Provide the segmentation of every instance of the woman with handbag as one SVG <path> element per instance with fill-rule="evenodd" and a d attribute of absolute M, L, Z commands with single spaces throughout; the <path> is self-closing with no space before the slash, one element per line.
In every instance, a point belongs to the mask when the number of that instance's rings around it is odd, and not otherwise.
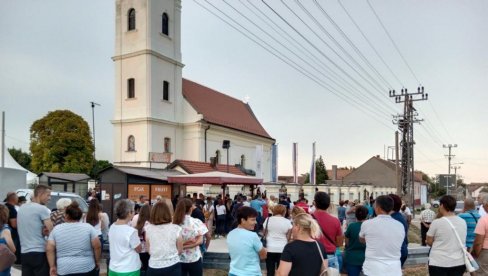
<path fill-rule="evenodd" d="M 320 228 L 315 219 L 313 219 L 309 214 L 304 213 L 296 215 L 293 220 L 292 235 L 294 240 L 286 245 L 281 256 L 281 260 L 277 271 L 277 275 L 282 276 L 322 275 L 327 271 L 328 265 L 326 251 L 322 244 L 316 241 L 316 240 L 321 234 Z"/>
<path fill-rule="evenodd" d="M 4 205 L 0 205 L 0 244 L 6 245 L 7 248 L 0 250 L 0 264 L 7 267 L 0 267 L 1 271 L 0 272 L 0 276 L 10 276 L 11 265 L 15 262 L 15 255 L 16 249 L 9 229 L 6 225 L 8 224 L 9 212 L 8 208 Z M 5 262 L 5 264 L 2 263 Z"/>
<path fill-rule="evenodd" d="M 461 218 L 455 215 L 454 211 L 456 206 L 456 200 L 453 196 L 445 195 L 440 200 L 439 212 L 443 217 L 433 221 L 427 233 L 426 243 L 432 247 L 429 256 L 429 276 L 443 275 L 462 276 L 466 269 L 464 254 L 465 250 L 464 246 L 466 237 L 467 229 L 465 221 Z"/>
<path fill-rule="evenodd" d="M 275 271 L 279 266 L 280 261 L 283 250 L 287 243 L 290 239 L 292 226 L 290 221 L 284 217 L 286 214 L 286 206 L 279 204 L 275 205 L 272 211 L 274 215 L 266 219 L 264 223 L 264 232 L 263 236 L 265 237 L 267 252 L 266 264 L 267 272 L 267 276 L 275 276 Z"/>

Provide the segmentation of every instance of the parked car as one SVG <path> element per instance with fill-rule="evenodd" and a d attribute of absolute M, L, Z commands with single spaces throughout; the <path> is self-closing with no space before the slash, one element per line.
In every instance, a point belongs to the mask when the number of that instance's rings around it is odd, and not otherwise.
<path fill-rule="evenodd" d="M 432 207 L 437 208 L 439 208 L 440 204 L 439 200 L 433 200 L 432 203 Z"/>
<path fill-rule="evenodd" d="M 48 208 L 51 210 L 55 210 L 56 208 L 56 202 L 61 198 L 68 198 L 72 200 L 74 200 L 78 202 L 79 206 L 84 213 L 87 213 L 88 209 L 88 206 L 86 202 L 83 198 L 78 195 L 73 193 L 65 192 L 51 191 L 51 199 L 46 206 Z M 33 195 L 33 190 L 31 189 L 18 189 L 16 192 L 18 196 L 25 196 L 27 202 L 30 202 Z"/>
<path fill-rule="evenodd" d="M 456 207 L 454 211 L 456 215 L 462 213 L 464 209 L 464 201 L 457 201 L 456 203 Z"/>

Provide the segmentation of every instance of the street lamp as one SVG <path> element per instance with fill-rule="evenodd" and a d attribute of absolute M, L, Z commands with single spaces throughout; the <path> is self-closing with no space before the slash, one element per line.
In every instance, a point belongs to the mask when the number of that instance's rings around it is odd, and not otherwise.
<path fill-rule="evenodd" d="M 89 103 L 91 103 L 92 113 L 92 123 L 93 141 L 94 148 L 93 157 L 95 163 L 96 157 L 96 151 L 95 134 L 95 114 L 94 112 L 95 106 L 99 106 L 101 105 L 93 101 Z"/>

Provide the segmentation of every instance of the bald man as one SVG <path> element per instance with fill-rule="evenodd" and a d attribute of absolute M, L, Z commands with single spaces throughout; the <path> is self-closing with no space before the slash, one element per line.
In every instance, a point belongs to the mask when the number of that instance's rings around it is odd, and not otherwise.
<path fill-rule="evenodd" d="M 464 206 L 463 213 L 457 215 L 466 221 L 467 228 L 466 245 L 468 249 L 468 251 L 470 251 L 473 245 L 474 239 L 475 239 L 475 235 L 474 231 L 477 223 L 480 218 L 480 216 L 477 211 L 476 208 L 474 200 L 470 198 L 466 198 L 464 202 Z"/>

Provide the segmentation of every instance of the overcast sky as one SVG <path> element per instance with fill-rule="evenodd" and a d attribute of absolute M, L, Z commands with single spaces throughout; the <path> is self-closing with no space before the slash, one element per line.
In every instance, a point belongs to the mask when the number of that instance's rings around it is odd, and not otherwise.
<path fill-rule="evenodd" d="M 196 1 L 182 0 L 182 36 L 183 76 L 239 99 L 249 98 L 249 102 L 259 120 L 279 145 L 279 175 L 292 175 L 291 155 L 293 142 L 299 143 L 299 173 L 306 173 L 310 167 L 313 141 L 317 141 L 317 155 L 322 155 L 328 168 L 332 165 L 357 167 L 374 155 L 384 156 L 386 148 L 394 145 L 394 130 L 391 114 L 402 111 L 402 106 L 388 97 L 388 90 L 406 88 L 413 91 L 421 84 L 429 95 L 429 101 L 414 102 L 420 118 L 426 120 L 415 127 L 415 167 L 431 175 L 447 172 L 448 164 L 443 144 L 455 144 L 453 163 L 464 162 L 458 172 L 468 182 L 488 181 L 485 171 L 488 164 L 487 133 L 488 75 L 488 0 L 403 1 L 371 0 L 371 4 L 403 56 L 404 61 L 395 49 L 366 0 L 342 0 L 342 4 L 375 49 L 370 46 L 336 0 L 319 1 L 323 11 L 310 0 L 300 1 L 320 23 L 321 28 L 292 0 L 283 1 L 300 17 L 295 16 L 279 1 L 265 1 L 296 29 L 297 33 L 260 1 L 234 0 Z M 63 0 L 25 1 L 4 1 L 0 27 L 0 110 L 6 112 L 7 146 L 28 150 L 30 124 L 55 109 L 68 109 L 84 117 L 91 126 L 91 100 L 102 105 L 95 109 L 97 158 L 112 160 L 112 127 L 110 123 L 114 107 L 114 64 L 110 58 L 114 55 L 115 1 L 69 1 Z M 197 3 L 225 18 L 228 14 L 241 33 L 222 21 Z M 325 16 L 325 12 L 334 20 L 354 46 L 349 45 L 347 41 Z M 326 36 L 324 30 L 330 33 L 345 52 Z M 324 66 L 332 68 L 333 72 L 321 71 Z M 300 19 L 313 28 L 308 29 Z M 221 10 L 222 14 L 208 3 Z M 278 36 L 281 29 L 286 32 Z M 332 46 L 333 52 L 324 42 Z M 243 15 L 256 24 L 250 23 Z"/>

